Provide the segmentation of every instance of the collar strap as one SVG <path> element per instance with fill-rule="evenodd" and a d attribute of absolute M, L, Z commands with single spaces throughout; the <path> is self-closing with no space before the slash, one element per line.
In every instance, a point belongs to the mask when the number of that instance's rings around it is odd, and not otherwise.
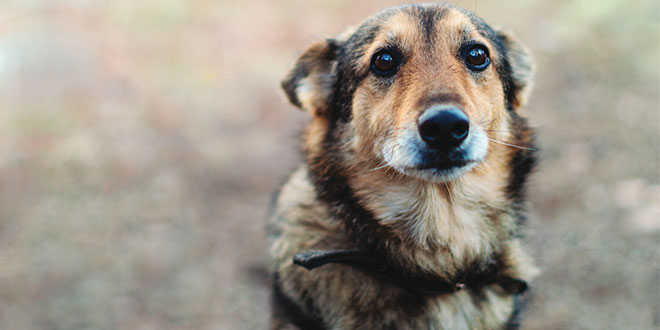
<path fill-rule="evenodd" d="M 367 250 L 350 250 L 307 251 L 296 254 L 293 259 L 293 263 L 309 270 L 331 263 L 341 264 L 354 267 L 369 274 L 393 284 L 399 287 L 410 291 L 427 294 L 443 294 L 455 292 L 467 287 L 476 291 L 487 285 L 497 283 L 506 291 L 512 294 L 518 294 L 526 291 L 528 285 L 525 281 L 500 274 L 500 266 L 498 262 L 493 262 L 486 267 L 474 268 L 464 272 L 454 280 L 450 281 L 433 274 L 415 274 L 394 265 L 383 258 Z"/>

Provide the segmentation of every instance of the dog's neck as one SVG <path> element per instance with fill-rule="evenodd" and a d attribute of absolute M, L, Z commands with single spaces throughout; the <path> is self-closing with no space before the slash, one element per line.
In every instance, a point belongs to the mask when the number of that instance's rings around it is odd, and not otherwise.
<path fill-rule="evenodd" d="M 355 164 L 351 166 L 342 166 L 329 160 L 327 154 L 318 156 L 311 161 L 310 175 L 318 189 L 319 197 L 326 202 L 333 214 L 344 223 L 349 233 L 358 244 L 394 258 L 403 255 L 406 259 L 393 260 L 402 266 L 418 268 L 425 272 L 431 272 L 449 279 L 464 271 L 466 267 L 490 262 L 499 249 L 499 244 L 515 221 L 511 215 L 505 214 L 503 190 L 506 185 L 506 175 L 495 175 L 491 172 L 501 170 L 485 166 L 477 168 L 460 180 L 450 183 L 437 183 L 425 182 L 393 174 L 387 170 L 373 171 L 369 164 Z"/>
<path fill-rule="evenodd" d="M 478 172 L 486 169 L 480 168 L 456 181 L 445 183 L 435 183 L 393 176 L 385 171 L 381 173 L 365 172 L 355 174 L 349 181 L 362 205 L 373 214 L 375 220 L 396 234 L 403 242 L 398 248 L 408 250 L 401 255 L 413 255 L 416 263 L 423 268 L 431 270 L 441 269 L 445 272 L 460 272 L 465 265 L 481 261 L 486 262 L 498 251 L 500 242 L 508 232 L 502 226 L 508 227 L 513 220 L 502 212 L 505 201 L 503 190 L 506 184 L 506 178 L 490 175 Z"/>

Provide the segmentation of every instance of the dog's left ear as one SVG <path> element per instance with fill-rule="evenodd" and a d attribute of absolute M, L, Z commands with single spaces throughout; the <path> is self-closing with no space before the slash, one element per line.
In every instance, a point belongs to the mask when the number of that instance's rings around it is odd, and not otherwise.
<path fill-rule="evenodd" d="M 525 104 L 532 88 L 532 81 L 535 68 L 532 58 L 528 50 L 519 43 L 511 34 L 502 31 L 498 31 L 498 36 L 502 41 L 507 50 L 507 57 L 510 65 L 512 85 L 509 92 L 513 95 L 510 99 L 511 104 L 514 110 L 517 110 Z"/>
<path fill-rule="evenodd" d="M 307 111 L 316 116 L 324 115 L 328 110 L 331 93 L 336 76 L 336 71 L 337 53 L 339 48 L 337 40 L 329 39 L 313 43 L 300 57 L 293 68 L 282 82 L 281 85 L 286 95 L 291 103 L 296 106 Z"/>

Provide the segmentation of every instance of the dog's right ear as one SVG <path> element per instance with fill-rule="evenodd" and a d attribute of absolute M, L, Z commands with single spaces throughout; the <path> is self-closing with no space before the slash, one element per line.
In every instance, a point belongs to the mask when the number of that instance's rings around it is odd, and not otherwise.
<path fill-rule="evenodd" d="M 332 90 L 336 77 L 336 72 L 337 52 L 339 48 L 337 40 L 332 39 L 319 41 L 312 44 L 300 57 L 293 68 L 282 82 L 281 85 L 290 102 L 294 105 L 311 113 L 316 116 L 321 116 L 328 112 L 330 98 Z"/>

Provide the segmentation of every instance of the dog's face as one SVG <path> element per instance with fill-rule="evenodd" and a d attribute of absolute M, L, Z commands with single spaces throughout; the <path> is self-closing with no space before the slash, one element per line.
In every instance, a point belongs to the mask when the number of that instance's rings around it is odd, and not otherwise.
<path fill-rule="evenodd" d="M 403 7 L 387 10 L 370 19 L 358 28 L 335 40 L 328 40 L 314 44 L 302 55 L 294 69 L 284 81 L 283 86 L 292 103 L 311 112 L 320 123 L 319 134 L 328 136 L 327 130 L 342 130 L 336 143 L 346 146 L 359 161 L 377 168 L 389 167 L 404 175 L 435 181 L 448 181 L 457 178 L 485 160 L 494 143 L 511 142 L 511 118 L 524 101 L 531 74 L 531 63 L 525 51 L 509 37 L 492 29 L 477 17 L 447 4 Z"/>

